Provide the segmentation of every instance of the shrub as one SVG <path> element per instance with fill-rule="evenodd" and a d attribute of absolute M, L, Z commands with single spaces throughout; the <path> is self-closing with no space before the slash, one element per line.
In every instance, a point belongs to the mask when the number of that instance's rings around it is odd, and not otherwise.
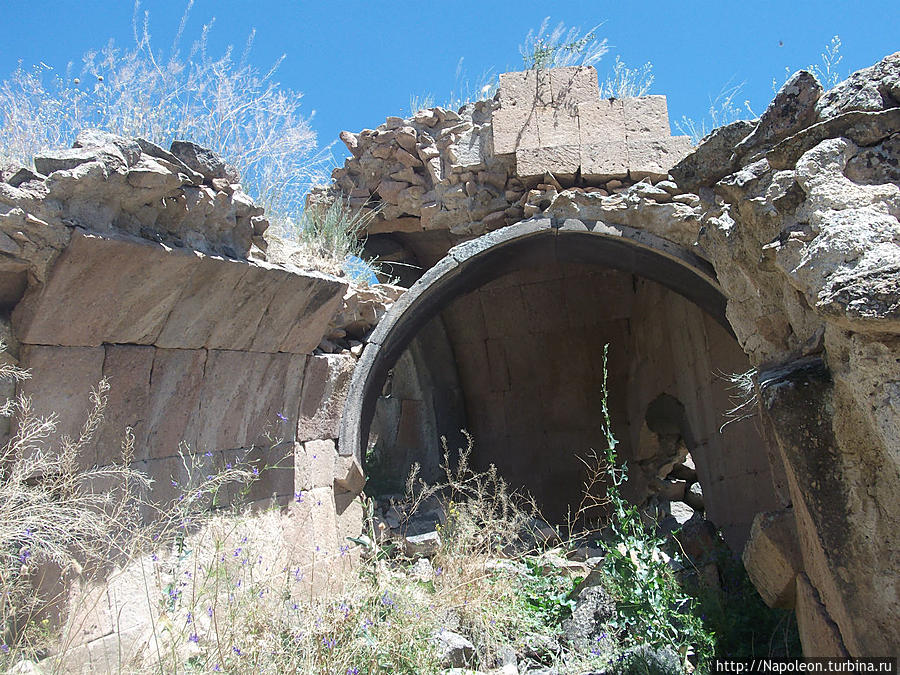
<path fill-rule="evenodd" d="M 153 48 L 146 11 L 141 19 L 137 2 L 133 22 L 134 46 L 122 49 L 110 41 L 104 48 L 86 53 L 79 68 L 70 63 L 63 73 L 42 64 L 30 70 L 20 66 L 0 87 L 0 161 L 30 163 L 32 156 L 44 150 L 70 145 L 79 129 L 97 127 L 124 136 L 141 136 L 166 147 L 175 138 L 189 139 L 216 151 L 239 170 L 245 189 L 264 206 L 275 223 L 302 212 L 304 196 L 310 185 L 323 181 L 329 152 L 317 150 L 316 136 L 300 109 L 301 94 L 281 86 L 276 79 L 281 59 L 264 71 L 248 63 L 255 35 L 252 31 L 239 58 L 230 46 L 218 57 L 208 53 L 208 39 L 213 23 L 205 25 L 186 55 L 179 50 L 192 4 L 190 0 L 169 52 Z"/>
<path fill-rule="evenodd" d="M 548 15 L 542 22 L 537 31 L 530 30 L 519 49 L 525 69 L 546 69 L 574 65 L 593 66 L 608 52 L 607 39 L 599 40 L 596 35 L 598 25 L 582 34 L 578 26 L 567 29 L 563 21 L 550 31 L 550 19 Z"/>
<path fill-rule="evenodd" d="M 134 531 L 140 518 L 139 505 L 149 482 L 146 476 L 130 467 L 134 438 L 129 429 L 123 442 L 121 462 L 112 465 L 87 469 L 79 469 L 79 453 L 90 444 L 99 425 L 107 402 L 108 383 L 103 379 L 91 393 L 92 408 L 77 439 L 56 435 L 56 416 L 40 417 L 35 414 L 30 399 L 24 396 L 6 402 L 1 413 L 15 418 L 16 431 L 0 451 L 0 627 L 4 652 L 40 650 L 46 647 L 48 621 L 42 621 L 46 607 L 58 599 L 51 590 L 51 596 L 36 591 L 42 584 L 42 575 L 55 570 L 70 578 L 98 566 L 115 557 L 129 557 L 134 542 L 122 533 Z M 6 361 L 0 363 L 0 378 L 20 381 L 29 377 L 29 373 Z"/>

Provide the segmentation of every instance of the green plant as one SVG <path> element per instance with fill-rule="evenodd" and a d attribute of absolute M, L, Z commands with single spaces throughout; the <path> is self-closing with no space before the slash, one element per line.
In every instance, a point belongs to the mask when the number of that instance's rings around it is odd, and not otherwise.
<path fill-rule="evenodd" d="M 300 243 L 304 253 L 314 261 L 318 261 L 317 266 L 329 272 L 337 273 L 346 272 L 360 281 L 366 281 L 374 269 L 367 263 L 362 263 L 362 258 L 365 241 L 363 235 L 366 228 L 377 213 L 377 209 L 365 209 L 353 210 L 339 199 L 326 204 L 309 204 L 297 218 L 286 220 L 282 225 L 282 230 L 285 236 Z M 360 263 L 349 266 L 348 261 L 354 258 Z"/>
<path fill-rule="evenodd" d="M 600 408 L 607 445 L 604 454 L 607 477 L 607 498 L 611 507 L 606 544 L 607 554 L 602 568 L 609 587 L 617 601 L 617 613 L 611 622 L 611 628 L 619 632 L 625 645 L 648 645 L 655 648 L 672 648 L 686 664 L 688 656 L 703 662 L 712 655 L 713 637 L 705 631 L 701 621 L 694 613 L 693 601 L 683 592 L 670 563 L 671 557 L 665 553 L 665 537 L 652 533 L 644 524 L 639 509 L 621 497 L 620 487 L 628 478 L 627 463 L 617 466 L 616 446 L 618 442 L 612 431 L 607 402 L 606 373 L 607 344 L 604 348 Z"/>
<path fill-rule="evenodd" d="M 548 15 L 542 22 L 537 31 L 530 30 L 519 49 L 525 68 L 538 70 L 572 65 L 593 66 L 608 52 L 607 39 L 599 40 L 596 35 L 598 25 L 582 34 L 579 26 L 567 29 L 563 21 L 550 31 L 550 19 Z"/>
<path fill-rule="evenodd" d="M 802 653 L 795 616 L 790 610 L 776 609 L 767 607 L 750 580 L 739 558 L 731 556 L 723 544 L 715 558 L 720 580 L 720 588 L 711 588 L 707 585 L 699 584 L 692 590 L 699 611 L 707 630 L 715 636 L 715 656 L 722 658 L 786 657 L 797 656 Z"/>

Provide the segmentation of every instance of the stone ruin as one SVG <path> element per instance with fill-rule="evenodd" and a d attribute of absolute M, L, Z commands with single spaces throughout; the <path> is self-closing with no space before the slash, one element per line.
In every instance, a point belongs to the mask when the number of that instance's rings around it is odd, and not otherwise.
<path fill-rule="evenodd" d="M 342 138 L 352 155 L 309 200 L 309 209 L 338 200 L 372 213 L 365 246 L 398 285 L 357 288 L 341 278 L 304 270 L 291 244 L 264 236 L 269 221 L 215 154 L 184 141 L 167 151 L 146 141 L 85 131 L 72 149 L 35 158 L 34 168 L 0 168 L 0 290 L 7 355 L 35 374 L 20 386 L 43 412 L 59 411 L 61 430 L 71 432 L 87 410 L 87 390 L 105 375 L 112 386 L 107 424 L 88 464 L 109 462 L 123 427 L 130 424 L 138 436 L 136 463 L 155 479 L 160 496 L 179 475 L 179 441 L 210 453 L 213 464 L 254 456 L 278 464 L 253 485 L 251 500 L 283 506 L 283 537 L 301 563 L 324 571 L 326 580 L 353 559 L 331 554 L 360 529 L 366 453 L 395 476 L 417 460 L 426 474 L 437 469 L 442 434 L 455 444 L 463 427 L 475 435 L 475 459 L 535 494 L 552 520 L 564 513 L 583 478 L 575 454 L 603 444 L 598 411 L 603 345 L 609 344 L 610 408 L 622 458 L 633 467 L 627 495 L 675 523 L 715 522 L 768 604 L 795 609 L 806 655 L 886 655 L 900 645 L 900 543 L 900 286 L 900 52 L 826 91 L 803 70 L 787 81 L 760 119 L 720 127 L 697 146 L 670 134 L 664 96 L 600 101 L 593 68 L 571 68 L 503 74 L 497 96 L 453 111 L 433 107 Z M 141 625 L 115 623 L 129 597 L 109 591 L 110 617 L 82 635 L 86 658 L 99 665 Z M 316 499 L 291 499 L 300 490 Z"/>
<path fill-rule="evenodd" d="M 900 170 L 900 54 L 894 54 L 826 92 L 807 71 L 792 76 L 759 119 L 718 128 L 695 148 L 670 134 L 663 96 L 600 102 L 593 70 L 581 68 L 503 74 L 498 95 L 454 112 L 436 108 L 389 120 L 375 129 L 341 136 L 352 155 L 313 201 L 345 200 L 354 207 L 374 210 L 366 248 L 409 289 L 370 335 L 351 385 L 340 434 L 341 452 L 361 457 L 372 447 L 379 463 L 400 476 L 413 460 L 434 471 L 440 455 L 438 438 L 464 426 L 475 436 L 475 461 L 495 464 L 513 485 L 529 488 L 551 518 L 561 518 L 584 477 L 574 455 L 604 444 L 598 410 L 603 346 L 609 344 L 610 409 L 621 455 L 633 468 L 627 496 L 678 522 L 695 522 L 700 511 L 720 529 L 768 604 L 795 610 L 806 655 L 890 655 L 900 643 L 897 525 L 900 521 L 900 403 L 900 283 Z"/>

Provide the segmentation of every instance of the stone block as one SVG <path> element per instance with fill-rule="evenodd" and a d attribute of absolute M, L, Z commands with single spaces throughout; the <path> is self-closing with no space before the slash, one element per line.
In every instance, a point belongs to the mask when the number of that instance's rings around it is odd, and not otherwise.
<path fill-rule="evenodd" d="M 540 108 L 535 111 L 535 116 L 542 148 L 551 148 L 556 146 L 579 145 L 579 120 L 576 114 L 564 109 L 548 108 Z"/>
<path fill-rule="evenodd" d="M 427 443 L 425 438 L 426 410 L 422 400 L 404 399 L 401 403 L 397 432 L 396 444 L 398 448 L 415 453 L 419 452 Z"/>
<path fill-rule="evenodd" d="M 797 530 L 793 510 L 783 510 L 778 512 L 758 513 L 754 519 L 749 538 L 742 555 L 745 567 L 751 580 L 767 605 L 773 607 L 790 608 L 794 607 L 797 574 L 802 571 L 802 562 L 797 541 Z"/>
<path fill-rule="evenodd" d="M 579 134 L 581 146 L 581 169 L 584 176 L 597 180 L 626 177 L 628 169 L 628 159 L 626 142 L 624 112 L 622 100 L 602 100 L 578 104 Z"/>
<path fill-rule="evenodd" d="M 334 472 L 337 454 L 334 440 L 314 440 L 295 444 L 294 469 L 294 475 L 295 491 L 306 491 L 326 487 L 330 490 L 334 482 Z"/>
<path fill-rule="evenodd" d="M 682 160 L 691 150 L 690 140 L 686 137 L 671 137 L 656 139 L 636 138 L 630 136 L 627 140 L 628 164 L 632 179 L 642 179 L 648 177 L 654 180 L 663 179 L 668 175 L 669 169 Z"/>
<path fill-rule="evenodd" d="M 798 630 L 803 650 L 804 657 L 845 657 L 849 655 L 841 637 L 840 631 L 822 603 L 818 591 L 811 585 L 806 573 L 800 573 L 796 579 L 796 614 Z"/>
<path fill-rule="evenodd" d="M 355 456 L 336 456 L 335 463 L 333 472 L 335 492 L 349 492 L 356 495 L 362 492 L 366 482 L 366 478 L 363 470 L 359 462 Z"/>
<path fill-rule="evenodd" d="M 34 414 L 44 417 L 54 414 L 58 415 L 54 440 L 65 434 L 74 439 L 78 439 L 82 427 L 91 409 L 90 391 L 102 378 L 104 354 L 103 347 L 66 347 L 31 345 L 23 345 L 20 354 L 21 367 L 31 370 L 32 378 L 19 383 L 18 392 L 32 398 Z M 78 460 L 79 466 L 86 467 L 94 465 L 98 461 L 95 446 L 91 443 L 81 451 Z"/>
<path fill-rule="evenodd" d="M 293 354 L 309 354 L 314 350 L 327 330 L 330 320 L 338 310 L 348 286 L 346 282 L 330 276 L 311 272 L 302 274 L 290 273 L 283 274 L 281 282 L 267 306 L 250 349 L 254 351 L 275 352 L 285 352 Z M 272 274 L 269 269 L 262 272 Z"/>
<path fill-rule="evenodd" d="M 262 321 L 263 326 L 270 320 L 273 326 L 283 325 L 290 327 L 277 351 L 298 354 L 309 354 L 314 350 L 325 334 L 330 320 L 340 308 L 342 299 L 348 288 L 347 283 L 329 276 L 310 273 L 302 275 L 293 275 L 286 279 L 280 290 L 276 306 L 270 306 Z M 285 296 L 295 296 L 302 304 L 296 305 L 289 301 L 282 303 L 280 299 Z M 254 342 L 254 349 L 262 345 Z"/>
<path fill-rule="evenodd" d="M 489 377 L 490 387 L 484 391 L 499 392 L 510 391 L 510 379 L 509 368 L 506 358 L 506 349 L 503 339 L 487 339 L 482 342 L 486 351 L 487 361 L 487 367 L 484 374 Z"/>
<path fill-rule="evenodd" d="M 536 107 L 549 107 L 553 105 L 553 97 L 550 72 L 547 70 L 536 70 Z"/>
<path fill-rule="evenodd" d="M 365 228 L 368 235 L 398 232 L 417 232 L 422 231 L 423 227 L 420 218 L 414 217 L 401 217 L 396 219 L 386 220 L 377 219 Z"/>
<path fill-rule="evenodd" d="M 546 148 L 528 149 L 516 149 L 516 157 L 517 175 L 522 178 L 530 178 L 539 177 L 549 172 L 558 177 L 570 177 L 575 175 L 581 163 L 580 147 L 576 145 L 567 145 Z"/>
<path fill-rule="evenodd" d="M 301 442 L 325 438 L 338 438 L 341 417 L 356 363 L 356 359 L 350 354 L 327 354 L 309 357 L 302 389 L 297 434 L 297 440 Z"/>
<path fill-rule="evenodd" d="M 581 147 L 581 162 L 582 174 L 586 179 L 595 180 L 621 179 L 626 177 L 628 172 L 628 155 L 625 141 L 608 143 L 596 142 Z"/>
<path fill-rule="evenodd" d="M 147 412 L 149 408 L 151 375 L 156 351 L 152 346 L 106 345 L 103 366 L 103 376 L 108 379 L 110 387 L 107 407 L 102 426 L 99 430 L 96 443 L 98 464 L 103 465 L 111 463 L 120 457 L 126 427 L 132 427 L 135 439 L 135 460 L 146 459 L 148 426 Z"/>
<path fill-rule="evenodd" d="M 196 449 L 199 429 L 199 406 L 207 354 L 206 350 L 190 350 L 158 349 L 154 357 L 153 372 L 150 384 L 150 400 L 147 409 L 147 456 L 151 459 L 168 457 L 177 455 L 182 441 Z"/>
<path fill-rule="evenodd" d="M 295 444 L 290 442 L 283 442 L 273 444 L 256 446 L 251 448 L 225 451 L 221 455 L 224 462 L 240 463 L 254 467 L 260 472 L 254 481 L 248 484 L 238 483 L 231 484 L 219 495 L 223 503 L 256 503 L 272 498 L 284 497 L 293 498 L 296 490 Z"/>
<path fill-rule="evenodd" d="M 447 148 L 447 154 L 453 166 L 466 168 L 479 167 L 483 167 L 485 161 L 484 142 L 484 136 L 475 129 L 471 129 L 460 134 L 456 141 Z"/>
<path fill-rule="evenodd" d="M 193 255 L 173 251 L 164 246 L 146 241 L 123 238 L 112 239 L 76 232 L 54 267 L 46 284 L 29 292 L 12 314 L 17 337 L 24 343 L 72 346 L 97 346 L 104 343 L 129 344 L 153 344 L 160 333 L 167 318 L 181 295 L 195 260 Z"/>
<path fill-rule="evenodd" d="M 549 71 L 551 92 L 554 107 L 568 111 L 574 116 L 579 103 L 587 101 L 597 101 L 599 97 L 599 90 L 596 70 L 592 67 L 576 66 L 570 67 L 555 68 Z"/>
<path fill-rule="evenodd" d="M 337 536 L 342 545 L 353 545 L 347 541 L 348 537 L 358 537 L 363 532 L 364 508 L 356 492 L 342 492 L 334 495 Z M 339 557 L 342 554 L 339 549 Z"/>
<path fill-rule="evenodd" d="M 599 142 L 605 143 L 612 142 L 625 142 L 625 128 L 624 105 L 621 99 L 604 99 L 602 100 L 578 103 L 578 113 L 581 145 L 587 145 Z"/>
<path fill-rule="evenodd" d="M 534 108 L 517 108 L 508 109 L 501 108 L 493 113 L 492 121 L 493 150 L 495 155 L 506 155 L 513 154 L 517 148 L 539 148 L 541 145 Z"/>
<path fill-rule="evenodd" d="M 499 96 L 501 109 L 518 108 L 530 109 L 534 107 L 537 94 L 537 71 L 533 70 L 503 73 L 499 77 Z"/>
<path fill-rule="evenodd" d="M 649 95 L 651 96 L 631 97 L 622 99 L 624 111 L 626 133 L 629 138 L 638 137 L 647 139 L 652 138 L 668 138 L 671 134 L 668 117 L 666 96 L 661 95 Z"/>
<path fill-rule="evenodd" d="M 202 451 L 249 447 L 255 445 L 269 446 L 286 441 L 293 441 L 298 418 L 302 385 L 307 357 L 303 355 L 209 350 L 200 398 L 198 449 Z"/>

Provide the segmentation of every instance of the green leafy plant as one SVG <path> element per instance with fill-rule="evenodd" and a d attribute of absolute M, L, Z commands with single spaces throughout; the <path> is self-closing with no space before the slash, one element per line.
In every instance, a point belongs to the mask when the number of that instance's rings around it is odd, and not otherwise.
<path fill-rule="evenodd" d="M 686 664 L 688 656 L 704 661 L 712 655 L 713 637 L 705 631 L 701 621 L 693 612 L 693 601 L 683 592 L 670 563 L 671 558 L 665 551 L 666 539 L 645 527 L 639 509 L 621 497 L 620 488 L 628 478 L 627 463 L 617 466 L 616 446 L 618 442 L 612 431 L 607 402 L 606 367 L 608 344 L 604 349 L 600 409 L 607 445 L 604 454 L 607 476 L 607 496 L 611 509 L 603 570 L 609 587 L 617 601 L 617 612 L 610 627 L 619 632 L 625 645 L 648 645 L 658 648 L 672 648 Z"/>
<path fill-rule="evenodd" d="M 607 39 L 597 39 L 596 31 L 600 24 L 582 34 L 579 27 L 566 28 L 563 22 L 558 23 L 554 29 L 550 30 L 550 18 L 548 15 L 542 22 L 537 31 L 530 30 L 520 48 L 524 68 L 537 70 L 576 65 L 591 66 L 597 63 L 608 51 Z"/>

